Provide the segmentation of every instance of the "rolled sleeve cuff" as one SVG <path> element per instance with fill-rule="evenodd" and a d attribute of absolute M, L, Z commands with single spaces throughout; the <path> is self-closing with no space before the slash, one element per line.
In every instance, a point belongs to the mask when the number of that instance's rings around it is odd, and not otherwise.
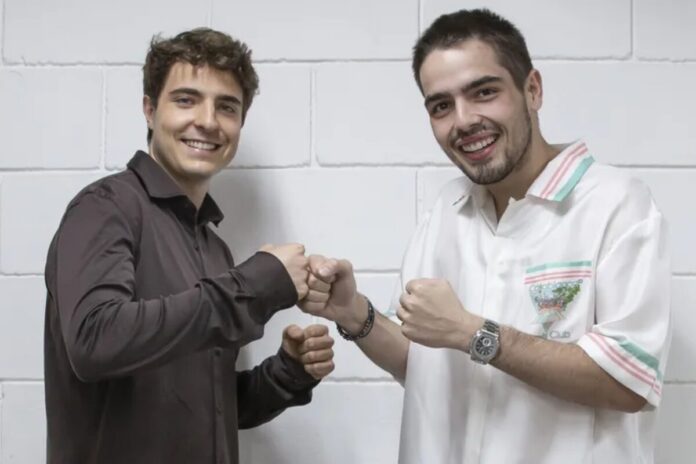
<path fill-rule="evenodd" d="M 294 392 L 308 391 L 315 387 L 320 381 L 316 379 L 306 372 L 303 365 L 289 355 L 281 347 L 277 354 L 277 369 L 274 370 L 274 376 L 279 384 L 289 391 Z"/>
<path fill-rule="evenodd" d="M 279 310 L 291 307 L 297 303 L 298 295 L 294 285 L 288 273 L 282 263 L 272 254 L 264 252 L 258 252 L 235 268 L 237 270 L 253 293 L 257 302 L 255 310 L 261 315 L 264 323 Z"/>
<path fill-rule="evenodd" d="M 586 334 L 578 341 L 578 345 L 604 370 L 615 379 L 634 392 L 647 400 L 647 404 L 652 407 L 657 407 L 660 402 L 662 390 L 662 375 L 655 359 L 636 346 L 629 343 L 621 343 L 613 338 L 592 332 Z"/>

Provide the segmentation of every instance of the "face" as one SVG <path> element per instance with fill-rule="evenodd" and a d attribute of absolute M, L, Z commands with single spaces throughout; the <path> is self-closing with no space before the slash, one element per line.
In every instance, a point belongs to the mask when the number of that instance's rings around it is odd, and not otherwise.
<path fill-rule="evenodd" d="M 499 64 L 494 49 L 480 41 L 471 39 L 446 49 L 436 49 L 428 54 L 421 67 L 420 75 L 426 106 L 435 138 L 452 162 L 462 170 L 474 183 L 487 185 L 500 182 L 522 165 L 530 146 L 533 129 L 530 108 L 536 110 L 540 100 L 534 92 L 521 92 L 515 85 L 509 72 Z M 535 70 L 530 76 L 535 80 L 537 75 Z"/>
<path fill-rule="evenodd" d="M 235 77 L 230 73 L 206 66 L 196 67 L 188 63 L 174 63 L 170 70 L 156 107 L 148 97 L 144 97 L 144 110 L 152 135 L 150 153 L 175 181 L 184 187 L 207 186 L 211 177 L 230 163 L 237 149 L 242 123 L 242 110 L 243 92 Z"/>

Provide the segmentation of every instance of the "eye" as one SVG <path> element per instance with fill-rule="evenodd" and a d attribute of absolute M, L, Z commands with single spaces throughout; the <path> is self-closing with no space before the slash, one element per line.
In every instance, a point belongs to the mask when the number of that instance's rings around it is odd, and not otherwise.
<path fill-rule="evenodd" d="M 176 97 L 174 100 L 177 105 L 181 106 L 190 106 L 193 104 L 193 100 L 191 97 L 185 96 L 179 96 L 181 97 Z"/>
<path fill-rule="evenodd" d="M 475 93 L 475 96 L 478 98 L 485 99 L 490 98 L 494 96 L 498 93 L 497 89 L 493 88 L 480 88 L 482 89 L 478 89 Z"/>
<path fill-rule="evenodd" d="M 228 104 L 223 104 L 219 106 L 221 110 L 226 113 L 233 114 L 237 113 L 237 107 L 236 105 Z"/>
<path fill-rule="evenodd" d="M 450 107 L 450 103 L 446 101 L 442 101 L 434 103 L 430 107 L 429 112 L 431 116 L 436 116 L 444 114 L 449 108 Z"/>

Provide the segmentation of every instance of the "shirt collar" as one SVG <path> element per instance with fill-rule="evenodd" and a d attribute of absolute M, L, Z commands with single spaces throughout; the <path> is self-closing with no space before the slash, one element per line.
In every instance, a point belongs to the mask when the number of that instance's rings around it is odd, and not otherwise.
<path fill-rule="evenodd" d="M 570 194 L 594 161 L 584 141 L 580 140 L 565 146 L 555 158 L 551 160 L 530 187 L 527 194 L 542 199 L 550 201 L 561 202 Z"/>
<path fill-rule="evenodd" d="M 550 161 L 528 190 L 526 194 L 550 201 L 561 202 L 569 195 L 588 169 L 595 160 L 589 153 L 585 143 L 581 140 L 565 146 L 559 154 Z M 485 186 L 475 184 L 467 180 L 462 182 L 460 193 L 451 206 L 462 206 L 472 197 L 476 208 L 481 208 L 487 199 L 488 194 Z"/>
<path fill-rule="evenodd" d="M 177 199 L 171 203 L 179 205 L 191 203 L 187 196 L 183 193 L 179 187 L 156 161 L 148 154 L 142 151 L 138 151 L 129 162 L 127 167 L 137 175 L 151 199 L 160 199 L 162 200 Z M 204 224 L 207 222 L 212 222 L 217 226 L 224 216 L 216 203 L 208 193 L 206 195 L 198 213 L 198 224 Z"/>

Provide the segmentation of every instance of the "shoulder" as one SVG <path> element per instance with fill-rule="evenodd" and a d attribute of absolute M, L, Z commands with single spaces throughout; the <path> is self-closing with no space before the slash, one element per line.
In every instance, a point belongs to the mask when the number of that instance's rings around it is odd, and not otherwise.
<path fill-rule="evenodd" d="M 626 170 L 598 163 L 594 163 L 578 185 L 574 194 L 574 201 L 579 203 L 584 202 L 590 202 L 592 208 L 597 210 L 597 214 L 604 210 L 610 217 L 619 216 L 630 222 L 638 222 L 652 216 L 661 214 L 648 185 L 634 176 Z"/>
<path fill-rule="evenodd" d="M 141 199 L 146 193 L 140 184 L 136 175 L 131 171 L 128 170 L 106 176 L 95 181 L 83 188 L 71 201 L 68 206 L 68 210 L 88 199 L 95 198 L 99 198 L 119 204 L 120 203 L 125 205 Z"/>
<path fill-rule="evenodd" d="M 142 219 L 145 215 L 145 208 L 150 199 L 136 176 L 130 169 L 98 179 L 84 188 L 69 202 L 61 221 L 60 230 L 64 227 L 66 223 L 76 221 L 80 223 L 87 221 L 95 223 L 101 223 L 117 221 L 125 225 L 134 232 L 142 227 Z"/>

